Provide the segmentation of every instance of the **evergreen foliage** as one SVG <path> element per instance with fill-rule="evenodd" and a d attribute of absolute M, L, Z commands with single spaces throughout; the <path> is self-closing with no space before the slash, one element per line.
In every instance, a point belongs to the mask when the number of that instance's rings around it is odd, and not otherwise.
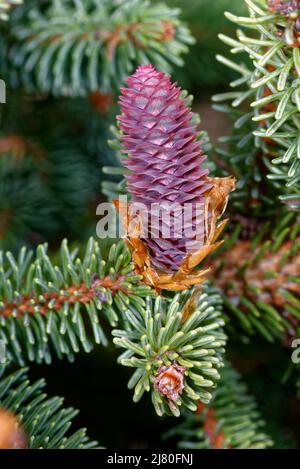
<path fill-rule="evenodd" d="M 221 255 L 215 261 L 216 275 L 216 283 L 224 294 L 224 300 L 231 322 L 236 323 L 246 332 L 251 335 L 259 334 L 269 341 L 280 340 L 288 343 L 288 339 L 299 336 L 300 276 L 299 254 L 300 242 L 300 225 L 296 214 L 287 212 L 281 214 L 273 229 L 269 221 L 254 226 L 255 234 L 244 240 L 243 223 L 237 223 L 233 233 L 229 233 Z"/>
<path fill-rule="evenodd" d="M 86 352 L 91 351 L 93 343 L 107 345 L 107 340 L 103 327 L 103 321 L 108 321 L 111 326 L 117 326 L 119 317 L 131 307 L 142 307 L 144 303 L 143 297 L 149 293 L 149 289 L 143 285 L 139 285 L 139 277 L 135 275 L 129 252 L 122 242 L 112 246 L 106 256 L 102 253 L 98 243 L 94 239 L 90 239 L 82 256 L 79 256 L 77 250 L 69 249 L 67 242 L 63 240 L 58 262 L 53 262 L 47 254 L 47 245 L 40 245 L 34 254 L 23 247 L 16 258 L 9 252 L 0 252 L 0 273 L 1 277 L 0 288 L 0 338 L 5 342 L 8 358 L 22 365 L 27 361 L 45 362 L 50 364 L 53 353 L 59 358 L 68 357 L 71 361 L 81 348 Z"/>
<path fill-rule="evenodd" d="M 188 50 L 187 45 L 193 42 L 189 31 L 178 19 L 179 10 L 160 4 L 154 5 L 146 0 L 56 0 L 52 2 L 44 1 L 39 5 L 35 2 L 30 2 L 16 12 L 5 47 L 8 64 L 8 78 L 14 87 L 22 84 L 29 91 L 50 92 L 57 96 L 81 96 L 91 91 L 101 90 L 107 92 L 117 88 L 139 63 L 147 63 L 151 62 L 164 69 L 168 69 L 170 64 L 183 65 L 181 55 Z"/>
<path fill-rule="evenodd" d="M 118 360 L 122 365 L 132 367 L 136 369 L 128 384 L 128 388 L 134 388 L 134 402 L 139 401 L 145 391 L 152 391 L 152 399 L 156 412 L 160 415 L 165 413 L 180 416 L 180 408 L 188 408 L 194 411 L 197 409 L 196 400 L 208 403 L 211 398 L 210 389 L 216 386 L 216 381 L 220 378 L 218 369 L 222 366 L 222 355 L 226 341 L 226 336 L 222 328 L 224 321 L 222 317 L 222 302 L 217 292 L 207 287 L 205 292 L 195 294 L 190 298 L 188 293 L 176 296 L 172 299 L 168 300 L 158 297 L 154 300 L 148 299 L 146 308 L 142 311 L 127 311 L 125 324 L 123 329 L 113 330 L 114 342 L 117 346 L 126 349 Z M 184 379 L 183 393 L 173 400 L 160 392 L 156 380 L 162 367 L 171 367 L 175 364 L 183 367 Z"/>
<path fill-rule="evenodd" d="M 221 382 L 214 394 L 212 402 L 208 407 L 198 402 L 198 409 L 196 413 L 186 413 L 184 420 L 181 424 L 168 433 L 166 436 L 178 435 L 180 439 L 179 448 L 188 449 L 262 449 L 272 446 L 272 441 L 270 437 L 264 433 L 264 422 L 259 414 L 255 400 L 249 393 L 247 387 L 242 381 L 240 375 L 227 363 L 221 374 Z"/>
<path fill-rule="evenodd" d="M 234 110 L 243 105 L 243 112 L 235 122 L 235 127 L 251 128 L 257 150 L 252 157 L 252 163 L 255 167 L 257 172 L 263 174 L 255 178 L 267 177 L 273 183 L 279 198 L 293 208 L 298 207 L 300 189 L 299 182 L 299 130 L 297 116 L 299 109 L 299 93 L 298 84 L 300 71 L 299 60 L 299 48 L 292 43 L 289 34 L 290 22 L 281 13 L 269 11 L 266 1 L 259 1 L 245 0 L 249 11 L 249 17 L 240 17 L 230 13 L 226 13 L 227 18 L 241 27 L 237 32 L 237 40 L 222 34 L 219 38 L 231 48 L 231 54 L 243 54 L 243 58 L 239 61 L 219 55 L 218 60 L 239 74 L 238 78 L 231 82 L 232 91 L 215 97 L 217 101 L 229 100 Z M 246 134 L 244 140 L 239 142 L 240 148 L 247 144 L 246 131 L 242 131 Z M 251 61 L 250 66 L 245 59 L 245 55 L 249 57 Z"/>
<path fill-rule="evenodd" d="M 234 32 L 234 26 L 224 19 L 224 11 L 229 9 L 233 11 L 237 14 L 241 14 L 245 13 L 245 6 L 241 0 L 219 0 L 215 1 L 205 0 L 190 0 L 187 8 L 186 0 L 167 0 L 168 5 L 174 8 L 175 6 L 180 8 L 182 12 L 181 17 L 188 25 L 196 42 L 190 46 L 189 51 L 185 59 L 185 68 L 175 67 L 175 77 L 181 85 L 192 92 L 198 93 L 200 89 L 223 87 L 225 82 L 229 81 L 234 76 L 230 69 L 224 71 L 224 67 L 215 60 L 215 56 L 226 50 L 218 41 L 217 36 L 220 31 L 230 34 Z"/>
<path fill-rule="evenodd" d="M 111 113 L 105 107 L 103 112 L 96 110 L 92 97 L 72 100 L 64 99 L 56 100 L 46 96 L 35 97 L 13 92 L 8 88 L 6 105 L 1 105 L 0 162 L 0 190 L 2 196 L 0 200 L 0 220 L 4 220 L 1 227 L 0 248 L 15 251 L 24 245 L 33 246 L 50 239 L 60 241 L 63 236 L 67 236 L 70 240 L 86 241 L 94 232 L 96 207 L 102 198 L 99 189 L 102 174 L 99 164 L 113 162 L 113 155 L 108 145 L 101 145 L 102 137 L 105 141 L 110 137 L 109 127 L 111 120 Z M 18 108 L 18 116 L 14 115 Z"/>
<path fill-rule="evenodd" d="M 69 431 L 73 419 L 79 413 L 74 408 L 63 408 L 63 399 L 59 397 L 48 398 L 44 391 L 45 383 L 43 379 L 31 384 L 28 378 L 26 367 L 12 372 L 8 366 L 0 365 L 0 408 L 13 412 L 17 417 L 25 432 L 25 435 L 28 440 L 26 447 L 30 449 L 89 449 L 99 447 L 97 442 L 90 440 L 86 434 L 86 429 L 81 429 L 73 433 Z"/>

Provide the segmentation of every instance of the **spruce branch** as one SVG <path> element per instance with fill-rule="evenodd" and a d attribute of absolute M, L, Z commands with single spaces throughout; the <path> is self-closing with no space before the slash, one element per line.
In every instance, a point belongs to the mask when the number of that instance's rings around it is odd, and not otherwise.
<path fill-rule="evenodd" d="M 206 404 L 211 400 L 211 389 L 215 387 L 219 376 L 219 369 L 223 364 L 222 357 L 226 340 L 226 336 L 223 331 L 222 304 L 219 294 L 213 289 L 206 287 L 203 293 L 196 290 L 175 295 L 173 299 L 167 299 L 159 296 L 154 300 L 148 297 L 146 309 L 139 311 L 135 309 L 127 312 L 124 328 L 113 330 L 114 342 L 117 346 L 126 350 L 119 358 L 119 362 L 124 366 L 136 368 L 128 384 L 129 389 L 134 389 L 134 401 L 138 402 L 145 392 L 151 392 L 153 404 L 158 415 L 171 414 L 179 416 L 182 408 L 197 409 L 196 403 L 199 399 Z"/>
<path fill-rule="evenodd" d="M 69 431 L 72 425 L 72 421 L 78 413 L 74 408 L 63 408 L 63 399 L 58 397 L 48 398 L 44 391 L 45 383 L 43 379 L 31 384 L 27 375 L 27 367 L 13 372 L 10 371 L 8 366 L 0 365 L 0 426 L 1 424 L 1 411 L 7 411 L 2 417 L 7 419 L 11 419 L 10 415 L 14 415 L 19 423 L 18 434 L 7 435 L 7 442 L 11 445 L 29 449 L 84 449 L 99 448 L 98 443 L 89 439 L 86 435 L 86 429 L 81 429 L 73 433 Z M 5 427 L 1 426 L 2 433 Z M 0 436 L 4 437 L 3 432 Z M 7 414 L 8 410 L 11 414 Z"/>
<path fill-rule="evenodd" d="M 107 341 L 102 325 L 104 319 L 112 326 L 116 326 L 120 316 L 132 307 L 143 309 L 144 305 L 143 296 L 149 295 L 149 288 L 139 283 L 140 277 L 135 274 L 129 252 L 122 242 L 111 247 L 107 256 L 102 255 L 99 244 L 91 238 L 82 257 L 78 256 L 76 250 L 70 250 L 66 240 L 62 243 L 58 262 L 53 264 L 47 252 L 47 245 L 39 245 L 34 258 L 33 252 L 23 247 L 16 258 L 9 252 L 0 252 L 0 337 L 6 345 L 8 358 L 21 364 L 28 360 L 49 363 L 53 353 L 60 358 L 67 357 L 71 360 L 81 347 L 87 352 L 91 351 L 93 343 L 106 345 Z"/>
<path fill-rule="evenodd" d="M 237 24 L 242 28 L 237 31 L 237 40 L 222 34 L 219 38 L 230 47 L 233 55 L 242 53 L 250 58 L 250 64 L 229 59 L 223 56 L 217 56 L 218 60 L 238 73 L 239 77 L 231 83 L 233 91 L 216 97 L 218 101 L 229 100 L 234 109 L 244 105 L 244 115 L 236 122 L 236 126 L 253 122 L 252 132 L 255 137 L 255 145 L 261 149 L 262 174 L 273 183 L 279 197 L 283 202 L 296 209 L 299 205 L 300 186 L 299 181 L 299 124 L 297 116 L 299 109 L 299 46 L 294 41 L 294 31 L 298 18 L 298 2 L 293 2 L 296 6 L 290 16 L 258 1 L 246 0 L 250 17 L 238 17 L 230 13 L 226 13 L 227 18 Z"/>
<path fill-rule="evenodd" d="M 221 112 L 226 114 L 232 124 L 232 132 L 228 135 L 220 137 L 218 143 L 214 149 L 216 154 L 213 158 L 218 169 L 218 174 L 223 175 L 233 174 L 237 178 L 236 191 L 232 192 L 230 207 L 234 208 L 234 215 L 230 217 L 238 216 L 249 217 L 249 213 L 254 216 L 260 219 L 270 218 L 276 215 L 277 207 L 274 202 L 282 188 L 279 184 L 269 180 L 266 176 L 267 171 L 266 160 L 261 148 L 256 145 L 256 138 L 253 134 L 256 128 L 255 123 L 249 119 L 249 115 L 243 108 L 237 109 L 218 101 L 219 97 L 214 95 L 214 102 L 213 107 L 216 111 Z"/>
<path fill-rule="evenodd" d="M 230 313 L 230 326 L 236 322 L 249 334 L 259 334 L 269 341 L 280 340 L 290 345 L 292 338 L 298 337 L 300 315 L 299 311 L 300 303 L 300 223 L 294 213 L 284 212 L 279 215 L 274 228 L 267 222 L 256 227 L 255 234 L 248 239 L 241 237 L 243 227 L 241 223 L 237 223 L 234 232 L 229 234 L 224 246 L 224 250 L 215 261 L 215 284 L 223 291 L 226 308 Z"/>
<path fill-rule="evenodd" d="M 196 413 L 186 412 L 184 422 L 167 433 L 164 438 L 170 437 L 175 435 L 180 437 L 179 447 L 186 449 L 261 449 L 270 447 L 273 443 L 271 438 L 263 432 L 263 428 L 265 424 L 260 414 L 257 409 L 257 405 L 254 398 L 249 393 L 247 387 L 243 382 L 238 372 L 232 368 L 231 364 L 227 363 L 221 372 L 221 380 L 214 394 L 212 402 L 208 405 L 204 405 L 199 401 Z"/>
<path fill-rule="evenodd" d="M 171 64 L 183 65 L 181 54 L 188 52 L 188 46 L 193 40 L 187 28 L 178 20 L 179 10 L 168 7 L 161 3 L 153 5 L 148 0 L 89 0 L 84 2 L 80 0 L 57 0 L 47 9 L 34 5 L 23 9 L 24 14 L 18 17 L 16 24 L 12 27 L 11 36 L 8 40 L 7 47 L 13 74 L 19 71 L 19 81 L 30 91 L 50 92 L 57 96 L 81 96 L 93 91 L 101 90 L 107 92 L 119 87 L 127 75 L 140 63 L 153 62 L 164 69 L 169 70 Z"/>

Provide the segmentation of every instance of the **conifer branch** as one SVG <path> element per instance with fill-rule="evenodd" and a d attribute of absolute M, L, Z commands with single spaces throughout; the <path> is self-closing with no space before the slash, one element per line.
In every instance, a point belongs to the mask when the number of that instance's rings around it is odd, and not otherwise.
<path fill-rule="evenodd" d="M 217 389 L 214 393 L 212 402 L 206 406 L 199 401 L 197 411 L 193 413 L 190 412 L 186 413 L 184 422 L 166 434 L 165 437 L 177 435 L 181 438 L 178 447 L 186 449 L 261 449 L 270 447 L 273 443 L 270 437 L 263 432 L 264 423 L 257 409 L 256 403 L 254 399 L 249 393 L 247 387 L 242 381 L 239 373 L 234 370 L 227 362 L 221 373 L 221 381 Z"/>
<path fill-rule="evenodd" d="M 153 404 L 158 415 L 171 414 L 179 416 L 182 408 L 197 409 L 196 403 L 199 399 L 206 404 L 211 400 L 211 389 L 216 386 L 216 382 L 219 378 L 219 368 L 223 366 L 222 359 L 226 338 L 222 328 L 224 324 L 221 299 L 216 290 L 206 287 L 203 294 L 196 290 L 192 295 L 188 292 L 176 296 L 169 300 L 158 297 L 154 300 L 148 299 L 147 308 L 142 311 L 133 310 L 127 312 L 124 328 L 112 331 L 115 337 L 114 342 L 117 346 L 126 349 L 119 359 L 121 365 L 136 368 L 128 384 L 129 389 L 134 389 L 134 402 L 139 401 L 143 394 L 151 391 Z"/>
<path fill-rule="evenodd" d="M 188 30 L 178 19 L 179 11 L 161 4 L 152 5 L 148 0 L 122 0 L 117 2 L 110 0 L 55 0 L 48 9 L 33 5 L 23 7 L 23 15 L 19 16 L 16 25 L 12 27 L 11 36 L 8 40 L 7 46 L 12 68 L 19 72 L 19 80 L 30 91 L 50 92 L 57 96 L 82 96 L 91 91 L 101 90 L 107 92 L 119 87 L 127 75 L 140 63 L 153 62 L 164 69 L 169 70 L 171 64 L 183 65 L 181 54 L 188 52 L 188 47 L 193 41 Z"/>
<path fill-rule="evenodd" d="M 280 340 L 289 344 L 298 334 L 300 316 L 299 312 L 300 302 L 300 224 L 294 213 L 285 212 L 280 214 L 274 229 L 270 231 L 271 227 L 269 222 L 262 224 L 255 230 L 257 234 L 253 235 L 250 239 L 238 239 L 242 233 L 243 227 L 239 222 L 236 226 L 234 232 L 229 234 L 222 253 L 215 262 L 215 277 L 216 285 L 222 290 L 226 307 L 230 314 L 229 328 L 236 322 L 249 334 L 258 333 L 269 341 Z"/>
<path fill-rule="evenodd" d="M 272 8 L 271 2 L 263 4 L 254 0 L 245 0 L 249 11 L 250 17 L 238 17 L 230 13 L 226 13 L 227 18 L 242 27 L 237 31 L 237 40 L 221 34 L 220 39 L 230 47 L 233 55 L 242 53 L 250 58 L 250 64 L 229 59 L 223 56 L 217 56 L 218 60 L 239 74 L 239 78 L 230 83 L 234 91 L 215 97 L 217 101 L 229 100 L 234 109 L 246 104 L 246 109 L 235 125 L 244 127 L 252 122 L 251 126 L 257 148 L 261 150 L 261 170 L 263 177 L 267 177 L 273 184 L 280 199 L 294 209 L 299 206 L 300 195 L 299 172 L 300 165 L 299 158 L 299 123 L 297 117 L 299 110 L 299 88 L 298 84 L 300 70 L 299 63 L 299 44 L 295 38 L 297 35 L 298 3 L 294 1 L 294 11 L 287 14 L 283 11 Z"/>
<path fill-rule="evenodd" d="M 76 251 L 71 251 L 65 240 L 61 246 L 59 263 L 53 263 L 47 252 L 47 245 L 39 245 L 34 259 L 33 253 L 24 247 L 16 258 L 9 252 L 0 254 L 0 337 L 6 345 L 8 358 L 22 364 L 28 360 L 49 363 L 53 353 L 60 358 L 67 356 L 70 360 L 82 348 L 89 353 L 93 343 L 106 345 L 107 341 L 103 328 L 103 320 L 108 321 L 111 326 L 116 326 L 119 318 L 130 307 L 142 308 L 144 304 L 143 296 L 149 294 L 150 289 L 138 283 L 140 279 L 133 271 L 130 254 L 122 242 L 112 246 L 107 256 L 102 255 L 99 245 L 94 239 L 90 239 L 83 256 L 79 257 Z M 86 330 L 91 328 L 91 334 Z"/>
<path fill-rule="evenodd" d="M 249 115 L 241 105 L 241 109 L 233 108 L 219 101 L 219 95 L 214 96 L 213 108 L 219 112 L 225 113 L 229 118 L 232 128 L 230 135 L 220 137 L 218 143 L 214 149 L 216 153 L 215 160 L 219 169 L 218 174 L 223 175 L 233 174 L 237 180 L 237 187 L 236 191 L 232 193 L 230 207 L 232 207 L 236 216 L 249 217 L 249 213 L 254 217 L 261 219 L 270 218 L 276 215 L 277 207 L 274 202 L 282 188 L 279 184 L 269 180 L 266 176 L 267 174 L 266 159 L 260 147 L 256 145 L 256 138 L 253 134 L 256 128 L 254 122 L 249 120 Z M 224 94 L 220 97 L 223 99 Z"/>
<path fill-rule="evenodd" d="M 24 433 L 24 437 L 28 441 L 21 447 L 29 449 L 84 449 L 99 448 L 98 443 L 89 439 L 86 435 L 86 429 L 80 429 L 74 433 L 70 433 L 72 421 L 79 412 L 72 408 L 63 408 L 63 399 L 58 397 L 48 398 L 44 392 L 45 382 L 43 379 L 31 384 L 28 378 L 26 368 L 11 372 L 8 366 L 0 365 L 0 409 L 12 412 L 18 420 Z"/>

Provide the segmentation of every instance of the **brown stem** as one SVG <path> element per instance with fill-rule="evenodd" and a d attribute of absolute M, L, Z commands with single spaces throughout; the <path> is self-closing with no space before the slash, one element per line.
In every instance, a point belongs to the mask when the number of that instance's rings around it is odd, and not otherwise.
<path fill-rule="evenodd" d="M 108 290 L 114 295 L 120 291 L 128 295 L 128 290 L 121 285 L 127 277 L 121 275 L 117 280 L 113 280 L 108 276 L 103 279 L 96 279 L 93 283 L 91 287 L 87 287 L 83 282 L 78 286 L 73 285 L 69 287 L 61 292 L 42 293 L 37 297 L 34 295 L 27 295 L 22 297 L 21 300 L 16 300 L 12 302 L 4 302 L 4 306 L 0 312 L 0 316 L 9 317 L 14 313 L 18 317 L 19 317 L 26 313 L 33 314 L 38 311 L 41 315 L 45 315 L 49 310 L 58 312 L 63 306 L 66 303 L 73 305 L 77 303 L 82 304 L 88 304 L 97 296 L 105 302 L 106 300 L 104 292 L 100 292 L 102 287 Z"/>

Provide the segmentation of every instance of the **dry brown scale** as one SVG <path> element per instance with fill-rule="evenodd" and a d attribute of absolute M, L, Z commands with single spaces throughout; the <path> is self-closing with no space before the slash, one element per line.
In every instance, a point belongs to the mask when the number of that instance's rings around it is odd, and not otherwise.
<path fill-rule="evenodd" d="M 15 415 L 5 409 L 0 408 L 0 449 L 27 449 L 27 439 L 24 431 Z"/>
<path fill-rule="evenodd" d="M 205 435 L 205 437 L 209 439 L 210 445 L 217 449 L 224 449 L 225 435 L 223 430 L 218 430 L 219 424 L 214 408 L 210 407 L 209 408 L 205 405 L 199 401 L 198 404 L 197 415 L 199 416 L 206 412 L 204 419 L 203 428 Z M 225 447 L 229 449 L 229 446 Z"/>

